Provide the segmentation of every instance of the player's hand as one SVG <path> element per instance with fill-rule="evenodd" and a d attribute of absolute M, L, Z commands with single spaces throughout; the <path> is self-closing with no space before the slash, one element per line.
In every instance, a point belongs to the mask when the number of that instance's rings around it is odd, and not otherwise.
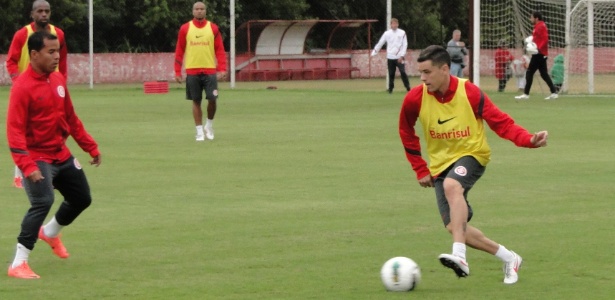
<path fill-rule="evenodd" d="M 217 72 L 216 76 L 217 78 L 217 80 L 221 80 L 225 78 L 226 76 L 226 72 Z"/>
<path fill-rule="evenodd" d="M 418 180 L 418 182 L 420 186 L 425 188 L 430 187 L 434 187 L 433 178 L 430 174 Z"/>
<path fill-rule="evenodd" d="M 27 178 L 31 181 L 35 183 L 43 180 L 44 178 L 40 170 L 36 170 L 28 175 Z"/>
<path fill-rule="evenodd" d="M 175 76 L 175 78 L 176 82 L 181 83 L 182 83 L 182 77 L 180 74 L 179 76 Z"/>
<path fill-rule="evenodd" d="M 547 146 L 548 132 L 546 131 L 540 131 L 536 133 L 535 133 L 531 139 L 531 143 L 536 147 L 543 147 Z"/>
<path fill-rule="evenodd" d="M 378 54 L 375 50 L 373 51 L 372 51 L 371 55 L 372 57 L 377 55 Z"/>
<path fill-rule="evenodd" d="M 89 161 L 90 164 L 96 166 L 94 167 L 98 167 L 101 163 L 102 162 L 101 160 L 101 156 L 100 154 L 97 156 L 93 157 L 91 161 Z"/>
<path fill-rule="evenodd" d="M 461 41 L 459 41 L 458 44 L 459 47 L 465 47 L 465 42 Z"/>

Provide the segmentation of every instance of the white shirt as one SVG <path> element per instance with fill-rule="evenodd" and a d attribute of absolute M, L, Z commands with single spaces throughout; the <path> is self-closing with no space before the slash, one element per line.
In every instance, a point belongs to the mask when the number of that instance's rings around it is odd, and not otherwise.
<path fill-rule="evenodd" d="M 406 34 L 404 30 L 397 28 L 399 29 L 394 30 L 390 29 L 385 32 L 382 36 L 372 52 L 372 56 L 376 56 L 385 43 L 387 44 L 387 59 L 398 59 L 405 56 L 406 54 L 408 44 Z"/>
<path fill-rule="evenodd" d="M 525 77 L 525 75 L 527 68 L 526 66 L 529 65 L 530 60 L 529 56 L 525 55 L 524 55 L 520 58 L 518 58 L 513 61 L 513 69 L 515 76 L 520 77 Z"/>

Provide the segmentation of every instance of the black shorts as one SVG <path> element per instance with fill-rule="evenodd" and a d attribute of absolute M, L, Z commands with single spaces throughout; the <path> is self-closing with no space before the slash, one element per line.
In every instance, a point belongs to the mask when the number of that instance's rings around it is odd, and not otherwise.
<path fill-rule="evenodd" d="M 194 101 L 199 103 L 202 101 L 202 97 L 203 91 L 205 91 L 206 99 L 210 101 L 214 101 L 217 100 L 218 94 L 217 75 L 215 74 L 208 75 L 204 74 L 198 75 L 187 75 L 186 80 L 186 99 Z"/>
<path fill-rule="evenodd" d="M 436 197 L 438 208 L 444 224 L 446 227 L 450 222 L 450 210 L 448 202 L 445 196 L 443 185 L 445 178 L 453 179 L 459 182 L 464 189 L 464 196 L 468 209 L 468 222 L 470 221 L 473 215 L 472 209 L 467 199 L 468 192 L 483 174 L 486 169 L 473 156 L 464 156 L 458 160 L 441 173 L 438 177 L 434 179 Z"/>

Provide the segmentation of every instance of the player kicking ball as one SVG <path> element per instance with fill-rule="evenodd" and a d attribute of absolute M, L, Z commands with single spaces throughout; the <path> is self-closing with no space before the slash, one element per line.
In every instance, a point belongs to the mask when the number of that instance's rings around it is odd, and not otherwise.
<path fill-rule="evenodd" d="M 484 122 L 502 138 L 510 140 L 519 147 L 535 148 L 547 146 L 548 131 L 541 131 L 533 134 L 515 123 L 509 115 L 501 111 L 477 86 L 466 80 L 449 75 L 451 57 L 444 47 L 433 45 L 422 50 L 417 60 L 421 80 L 423 84 L 414 88 L 406 95 L 401 108 L 399 123 L 399 133 L 409 162 L 416 173 L 419 185 L 426 188 L 431 187 L 435 188 L 436 202 L 445 227 L 453 236 L 452 254 L 440 254 L 439 259 L 444 266 L 453 270 L 458 277 L 466 277 L 471 273 L 466 256 L 466 246 L 492 254 L 504 263 L 504 284 L 515 284 L 518 280 L 518 272 L 523 260 L 519 255 L 485 236 L 479 229 L 468 224 L 474 214 L 467 199 L 468 192 L 484 173 L 485 167 L 491 158 L 491 151 L 486 139 Z M 421 157 L 421 145 L 414 129 L 417 120 L 421 123 L 430 165 Z"/>

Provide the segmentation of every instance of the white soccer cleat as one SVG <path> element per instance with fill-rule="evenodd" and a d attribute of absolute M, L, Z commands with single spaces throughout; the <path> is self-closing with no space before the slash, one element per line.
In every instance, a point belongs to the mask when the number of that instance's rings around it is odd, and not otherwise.
<path fill-rule="evenodd" d="M 204 141 L 205 137 L 205 135 L 203 134 L 197 134 L 196 137 L 196 141 Z"/>
<path fill-rule="evenodd" d="M 521 94 L 523 95 L 515 96 L 515 99 L 520 100 L 525 100 L 530 98 L 529 95 L 525 94 Z"/>
<path fill-rule="evenodd" d="M 205 135 L 208 140 L 213 140 L 214 138 L 214 131 L 212 127 L 207 128 L 206 126 L 205 131 Z"/>
<path fill-rule="evenodd" d="M 554 93 L 545 98 L 545 100 L 551 100 L 556 99 L 560 96 L 556 93 Z"/>
<path fill-rule="evenodd" d="M 513 284 L 517 282 L 518 280 L 518 272 L 521 266 L 522 262 L 522 257 L 515 253 L 516 252 L 511 251 L 514 257 L 512 261 L 505 263 L 503 267 L 504 277 L 504 281 L 502 281 L 506 284 Z"/>
<path fill-rule="evenodd" d="M 448 254 L 442 254 L 438 257 L 442 265 L 453 270 L 458 277 L 465 277 L 469 276 L 470 272 L 469 270 L 469 266 L 466 261 L 462 258 L 454 255 Z"/>

